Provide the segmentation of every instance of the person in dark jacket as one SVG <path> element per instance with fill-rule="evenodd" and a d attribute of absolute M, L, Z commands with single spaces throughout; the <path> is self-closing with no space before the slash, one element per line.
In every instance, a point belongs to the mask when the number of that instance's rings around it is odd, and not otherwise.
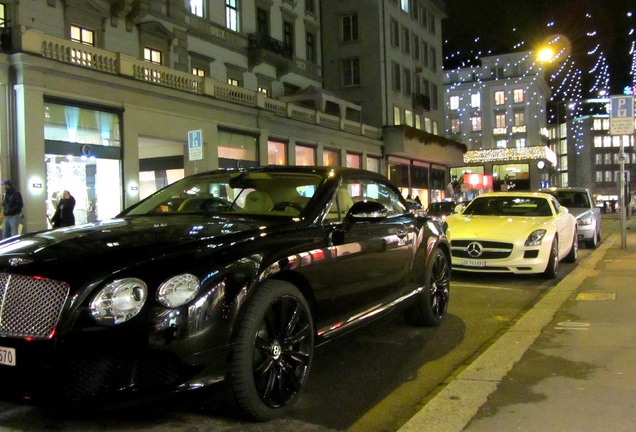
<path fill-rule="evenodd" d="M 74 197 L 70 193 L 68 190 L 64 190 L 62 198 L 59 202 L 55 213 L 52 219 L 53 228 L 63 227 L 75 225 L 74 209 L 76 201 Z"/>
<path fill-rule="evenodd" d="M 22 216 L 23 202 L 22 195 L 15 188 L 11 180 L 4 180 L 3 185 L 5 191 L 2 203 L 2 215 L 4 219 L 4 225 L 2 238 L 5 239 L 19 234 L 19 227 L 22 222 Z"/>

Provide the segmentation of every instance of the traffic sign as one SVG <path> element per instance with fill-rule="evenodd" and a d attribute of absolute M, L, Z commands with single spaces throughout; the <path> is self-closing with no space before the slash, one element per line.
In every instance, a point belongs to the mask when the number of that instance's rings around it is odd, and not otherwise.
<path fill-rule="evenodd" d="M 610 117 L 610 135 L 630 135 L 634 133 L 634 96 L 621 95 L 619 96 L 611 96 Z"/>
<path fill-rule="evenodd" d="M 188 141 L 189 159 L 190 161 L 201 160 L 203 159 L 203 154 L 202 131 L 200 130 L 188 131 Z"/>

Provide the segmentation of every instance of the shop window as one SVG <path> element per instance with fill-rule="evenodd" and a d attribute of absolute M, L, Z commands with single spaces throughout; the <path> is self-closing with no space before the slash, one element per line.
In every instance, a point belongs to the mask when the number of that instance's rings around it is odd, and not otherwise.
<path fill-rule="evenodd" d="M 218 135 L 218 146 L 219 166 L 223 168 L 230 168 L 258 166 L 258 152 L 257 137 L 252 135 L 245 134 L 238 132 L 219 130 Z"/>
<path fill-rule="evenodd" d="M 303 166 L 312 166 L 316 165 L 316 151 L 315 147 L 306 146 L 300 145 L 296 145 L 295 151 L 296 165 Z"/>
<path fill-rule="evenodd" d="M 326 166 L 340 166 L 340 152 L 335 150 L 330 150 L 327 149 L 323 150 L 323 165 Z"/>
<path fill-rule="evenodd" d="M 358 168 L 358 169 L 362 167 L 362 157 L 360 154 L 348 153 L 347 153 L 346 157 L 347 163 L 347 167 L 354 168 Z"/>
<path fill-rule="evenodd" d="M 272 141 L 268 141 L 268 164 L 273 165 L 287 165 L 287 143 L 283 142 Z"/>

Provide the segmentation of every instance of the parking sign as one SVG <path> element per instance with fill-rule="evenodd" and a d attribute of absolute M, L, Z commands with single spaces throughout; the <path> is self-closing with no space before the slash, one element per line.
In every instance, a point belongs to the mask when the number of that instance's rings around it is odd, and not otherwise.
<path fill-rule="evenodd" d="M 610 135 L 630 135 L 634 133 L 634 103 L 633 96 L 623 95 L 611 97 L 610 118 Z"/>
<path fill-rule="evenodd" d="M 190 161 L 201 160 L 203 159 L 202 133 L 201 130 L 188 131 L 188 141 L 189 159 Z"/>

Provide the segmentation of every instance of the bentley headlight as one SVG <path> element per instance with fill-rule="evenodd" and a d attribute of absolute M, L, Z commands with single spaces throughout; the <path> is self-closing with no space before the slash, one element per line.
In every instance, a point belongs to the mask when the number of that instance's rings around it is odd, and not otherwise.
<path fill-rule="evenodd" d="M 107 285 L 97 293 L 91 302 L 90 309 L 92 316 L 100 323 L 110 325 L 116 325 L 127 321 L 137 315 L 143 306 L 147 297 L 147 286 L 142 280 L 135 278 L 125 278 L 127 279 L 115 280 Z"/>
<path fill-rule="evenodd" d="M 188 302 L 194 298 L 199 291 L 200 287 L 200 281 L 196 276 L 189 274 L 181 274 L 171 278 L 162 283 L 157 292 L 157 300 L 163 305 L 171 308 L 180 306 Z"/>
<path fill-rule="evenodd" d="M 530 234 L 526 240 L 524 245 L 527 246 L 537 246 L 541 245 L 543 239 L 547 231 L 544 229 L 539 229 L 534 231 Z"/>

